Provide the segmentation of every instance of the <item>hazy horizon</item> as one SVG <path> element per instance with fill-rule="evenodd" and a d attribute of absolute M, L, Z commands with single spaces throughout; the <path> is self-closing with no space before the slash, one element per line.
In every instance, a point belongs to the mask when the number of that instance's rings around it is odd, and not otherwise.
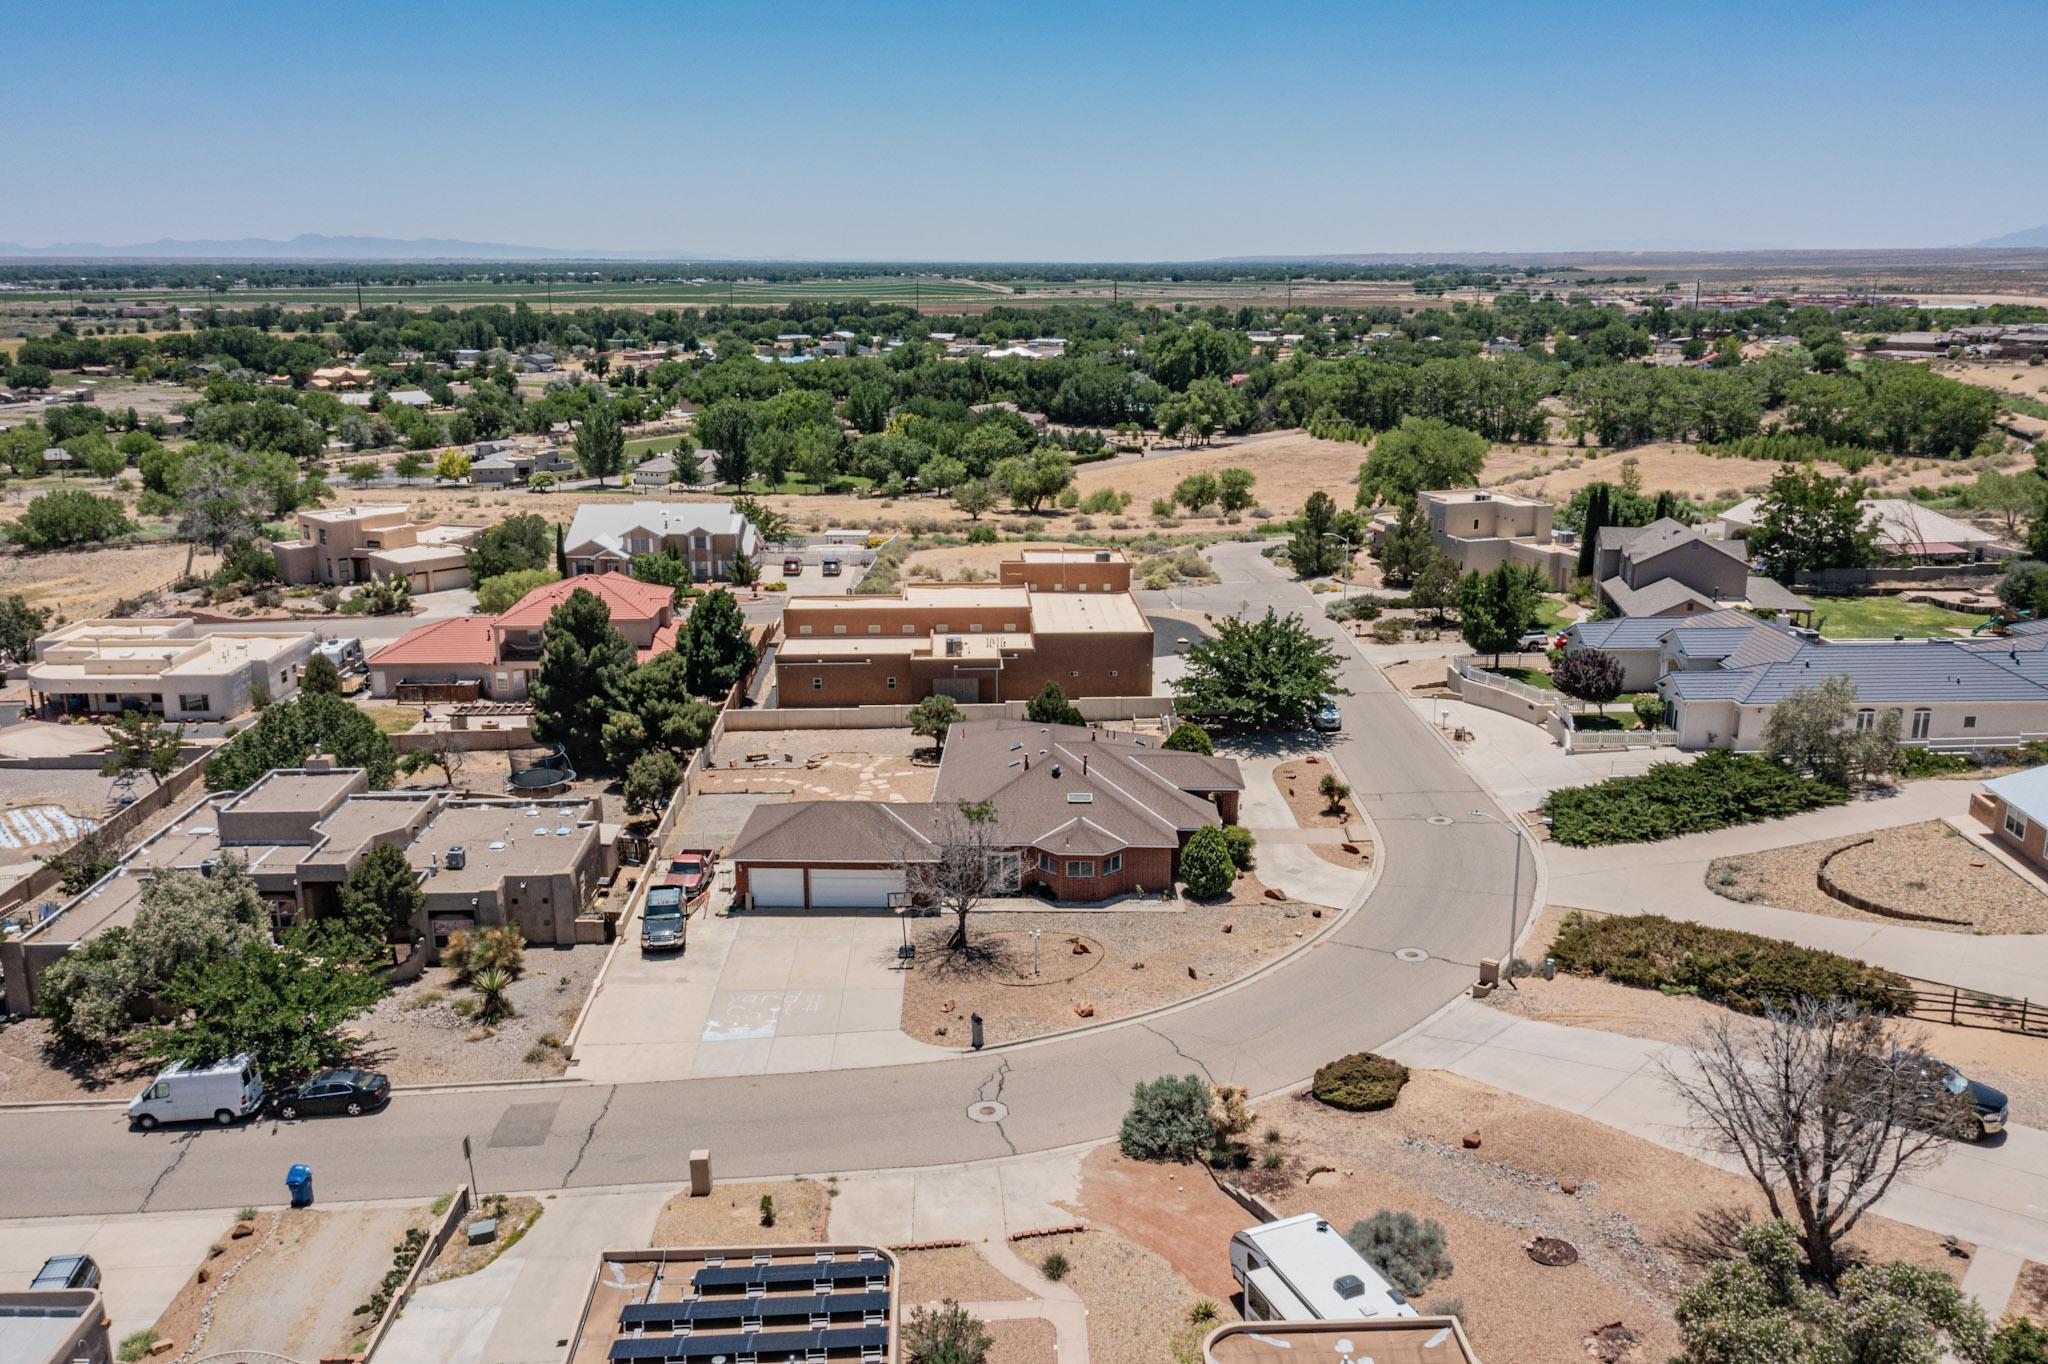
<path fill-rule="evenodd" d="M 17 188 L 0 207 L 0 242 L 29 247 L 340 236 L 492 243 L 562 253 L 803 261 L 1162 262 L 1341 255 L 1945 248 L 2048 225 L 2048 152 L 2024 119 L 1936 117 L 1957 108 L 1911 72 L 1969 73 L 1987 108 L 2038 80 L 2032 55 L 2048 45 L 2048 7 L 1998 3 L 1946 9 L 1888 3 L 1585 8 L 1563 21 L 1552 6 L 1351 10 L 1317 5 L 1045 8 L 1017 14 L 938 7 L 715 13 L 601 5 L 522 20 L 495 7 L 360 5 L 326 13 L 251 5 L 109 10 L 82 42 L 75 16 L 39 9 L 8 17 L 10 78 L 0 90 Z"/>

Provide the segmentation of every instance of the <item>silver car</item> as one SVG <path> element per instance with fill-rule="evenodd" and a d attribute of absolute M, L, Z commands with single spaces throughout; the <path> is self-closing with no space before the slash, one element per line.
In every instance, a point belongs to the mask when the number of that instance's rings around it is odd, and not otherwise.
<path fill-rule="evenodd" d="M 1342 724 L 1341 714 L 1333 698 L 1322 697 L 1312 717 L 1312 725 L 1318 732 L 1336 732 L 1341 730 Z"/>

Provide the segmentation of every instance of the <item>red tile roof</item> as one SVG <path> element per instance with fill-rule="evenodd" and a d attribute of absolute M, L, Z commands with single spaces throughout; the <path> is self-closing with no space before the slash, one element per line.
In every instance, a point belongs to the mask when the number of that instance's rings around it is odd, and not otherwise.
<path fill-rule="evenodd" d="M 672 587 L 639 581 L 623 573 L 579 574 L 536 588 L 495 621 L 500 627 L 536 629 L 544 625 L 553 611 L 578 589 L 591 591 L 608 605 L 613 621 L 656 619 L 675 600 Z"/>
<path fill-rule="evenodd" d="M 637 651 L 637 662 L 644 663 L 657 654 L 675 650 L 681 627 L 681 623 L 672 623 L 657 630 L 653 636 L 651 647 Z"/>
<path fill-rule="evenodd" d="M 397 665 L 466 665 L 489 666 L 496 658 L 491 630 L 495 617 L 468 614 L 418 626 L 375 653 L 367 660 L 370 667 Z"/>

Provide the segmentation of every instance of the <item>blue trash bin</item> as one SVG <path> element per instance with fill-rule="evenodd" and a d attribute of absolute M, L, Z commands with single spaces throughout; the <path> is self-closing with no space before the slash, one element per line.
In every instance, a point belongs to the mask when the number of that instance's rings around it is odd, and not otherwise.
<path fill-rule="evenodd" d="M 302 1208 L 311 1206 L 314 1200 L 311 1167 L 304 1164 L 294 1164 L 288 1171 L 286 1182 L 290 1197 L 291 1207 Z"/>

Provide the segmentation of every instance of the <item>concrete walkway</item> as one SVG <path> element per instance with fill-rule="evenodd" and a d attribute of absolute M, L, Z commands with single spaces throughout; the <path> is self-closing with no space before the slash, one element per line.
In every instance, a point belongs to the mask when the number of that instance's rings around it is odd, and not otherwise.
<path fill-rule="evenodd" d="M 1691 760 L 1695 755 L 1670 748 L 1569 752 L 1557 745 L 1546 729 L 1509 715 L 1455 699 L 1409 697 L 1409 704 L 1423 719 L 1448 731 L 1462 725 L 1474 738 L 1460 755 L 1467 766 L 1500 803 L 1516 814 L 1537 809 L 1556 789 L 1593 784 L 1613 778 L 1639 775 L 1655 762 Z"/>
<path fill-rule="evenodd" d="M 1685 1047 L 1517 1017 L 1463 998 L 1389 1045 L 1388 1053 L 1412 1066 L 1446 1070 L 1552 1107 L 1559 1108 L 1738 1173 L 1735 1162 L 1700 1149 L 1685 1106 L 1670 1084 L 1664 1067 L 1689 1064 Z M 2002 1308 L 2022 1259 L 2048 1259 L 2048 1132 L 2018 1125 L 1988 1142 L 1952 1144 L 1939 1165 L 1896 1183 L 1878 1209 L 1895 1220 L 1966 1240 L 1997 1253 L 1974 1269 L 1977 1282 L 1968 1284 L 1990 1311 Z"/>
<path fill-rule="evenodd" d="M 1713 859 L 1944 818 L 1965 817 L 1973 781 L 1924 781 L 1909 784 L 1891 796 L 1750 826 L 1688 836 L 1652 845 L 1632 844 L 1580 849 L 1544 845 L 1544 858 L 1550 872 L 1549 897 L 1552 904 L 1618 913 L 1655 913 L 1761 934 L 1843 954 L 1909 975 L 2001 994 L 2038 998 L 2048 991 L 2048 935 L 1979 935 L 1930 929 L 1866 918 L 1837 918 L 1733 901 L 1714 893 L 1706 884 L 1707 868 Z"/>
<path fill-rule="evenodd" d="M 378 1364 L 559 1364 L 565 1340 L 573 1334 L 602 1251 L 650 1244 L 659 1212 L 673 1190 L 657 1190 L 566 1192 L 549 1197 L 540 1218 L 523 1238 L 480 1272 L 419 1289 L 378 1349 Z"/>
<path fill-rule="evenodd" d="M 1283 890 L 1290 899 L 1331 908 L 1345 909 L 1357 900 L 1369 878 L 1367 873 L 1335 865 L 1315 853 L 1311 844 L 1327 833 L 1331 842 L 1342 842 L 1346 831 L 1301 828 L 1275 782 L 1274 771 L 1283 764 L 1319 751 L 1313 744 L 1279 751 L 1251 752 L 1227 746 L 1220 754 L 1237 759 L 1245 785 L 1239 804 L 1239 821 L 1255 838 L 1255 872 L 1262 883 Z"/>

